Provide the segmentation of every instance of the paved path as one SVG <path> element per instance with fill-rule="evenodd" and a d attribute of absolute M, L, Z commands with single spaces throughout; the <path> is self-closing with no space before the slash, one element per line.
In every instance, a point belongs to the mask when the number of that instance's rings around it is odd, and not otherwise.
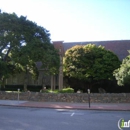
<path fill-rule="evenodd" d="M 90 108 L 89 109 L 89 104 L 87 103 L 74 103 L 58 102 L 43 102 L 27 101 L 23 101 L 19 100 L 21 101 L 13 100 L 0 100 L 0 105 L 3 106 L 10 106 L 25 107 L 43 108 L 47 108 L 62 109 L 73 109 L 88 110 L 107 110 L 111 111 L 109 110 L 122 111 L 130 111 L 130 103 L 91 103 Z"/>

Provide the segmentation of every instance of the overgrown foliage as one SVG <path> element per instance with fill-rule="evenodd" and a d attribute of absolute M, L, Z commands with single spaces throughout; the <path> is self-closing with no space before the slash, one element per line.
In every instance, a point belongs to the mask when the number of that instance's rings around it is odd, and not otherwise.
<path fill-rule="evenodd" d="M 65 88 L 61 90 L 59 90 L 59 93 L 74 93 L 74 89 L 72 88 Z"/>
<path fill-rule="evenodd" d="M 113 80 L 114 76 L 113 75 L 113 71 L 119 67 L 121 62 L 119 60 L 117 56 L 112 52 L 108 50 L 107 50 L 102 46 L 97 46 L 94 44 L 88 44 L 84 46 L 80 45 L 75 46 L 66 51 L 64 61 L 64 72 L 65 76 L 66 76 L 79 79 L 79 80 L 84 81 L 90 85 L 89 87 L 90 87 L 94 84 L 93 83 L 108 79 L 109 80 Z"/>
<path fill-rule="evenodd" d="M 26 17 L 22 16 L 18 17 L 15 13 L 11 14 L 6 13 L 4 12 L 0 12 L 0 80 L 2 80 L 11 74 L 23 71 L 27 73 L 28 72 L 32 73 L 36 78 L 38 76 L 38 72 L 36 64 L 36 62 L 40 61 L 42 62 L 42 66 L 41 67 L 48 71 L 45 72 L 51 73 L 53 74 L 58 73 L 59 65 L 59 56 L 53 45 L 51 44 L 50 39 L 50 35 L 48 31 L 44 28 L 29 20 Z"/>
<path fill-rule="evenodd" d="M 124 59 L 123 59 L 122 63 L 119 68 L 115 70 L 113 74 L 115 77 L 119 86 L 130 85 L 130 52 L 129 50 L 129 55 Z"/>

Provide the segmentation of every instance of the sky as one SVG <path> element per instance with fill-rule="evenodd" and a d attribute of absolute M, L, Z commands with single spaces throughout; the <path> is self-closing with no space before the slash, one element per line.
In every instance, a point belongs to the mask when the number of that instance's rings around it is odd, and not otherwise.
<path fill-rule="evenodd" d="M 50 33 L 51 35 L 50 37 L 52 41 L 77 42 L 80 41 L 92 41 L 113 40 L 130 40 L 130 0 L 0 0 L 0 9 L 4 12 L 11 13 L 15 12 L 18 16 L 24 15 L 22 16 L 27 16 L 27 20 L 28 19 L 47 29 Z"/>

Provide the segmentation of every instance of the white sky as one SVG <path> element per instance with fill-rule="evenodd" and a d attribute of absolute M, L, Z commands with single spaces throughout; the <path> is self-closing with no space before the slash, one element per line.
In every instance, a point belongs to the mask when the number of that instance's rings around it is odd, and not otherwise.
<path fill-rule="evenodd" d="M 18 16 L 22 15 L 27 16 L 28 19 L 35 22 L 39 25 L 44 27 L 45 28 L 50 31 L 52 41 L 57 41 L 62 40 L 66 42 L 71 41 L 88 41 L 109 40 L 115 40 L 130 39 L 130 0 L 0 0 L 0 9 L 3 11 L 10 13 L 15 12 Z"/>

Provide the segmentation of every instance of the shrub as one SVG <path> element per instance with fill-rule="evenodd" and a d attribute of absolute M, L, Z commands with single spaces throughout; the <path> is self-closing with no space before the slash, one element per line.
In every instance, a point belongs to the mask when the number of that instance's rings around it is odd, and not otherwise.
<path fill-rule="evenodd" d="M 39 92 L 42 88 L 42 86 L 40 85 L 29 85 L 27 86 L 27 90 L 28 90 L 32 92 Z"/>
<path fill-rule="evenodd" d="M 22 85 L 5 85 L 5 87 L 0 89 L 2 90 L 0 91 L 18 91 L 19 88 L 21 92 L 22 91 L 24 90 L 24 86 Z"/>
<path fill-rule="evenodd" d="M 61 90 L 59 90 L 59 93 L 74 93 L 74 89 L 72 88 L 65 88 Z"/>

